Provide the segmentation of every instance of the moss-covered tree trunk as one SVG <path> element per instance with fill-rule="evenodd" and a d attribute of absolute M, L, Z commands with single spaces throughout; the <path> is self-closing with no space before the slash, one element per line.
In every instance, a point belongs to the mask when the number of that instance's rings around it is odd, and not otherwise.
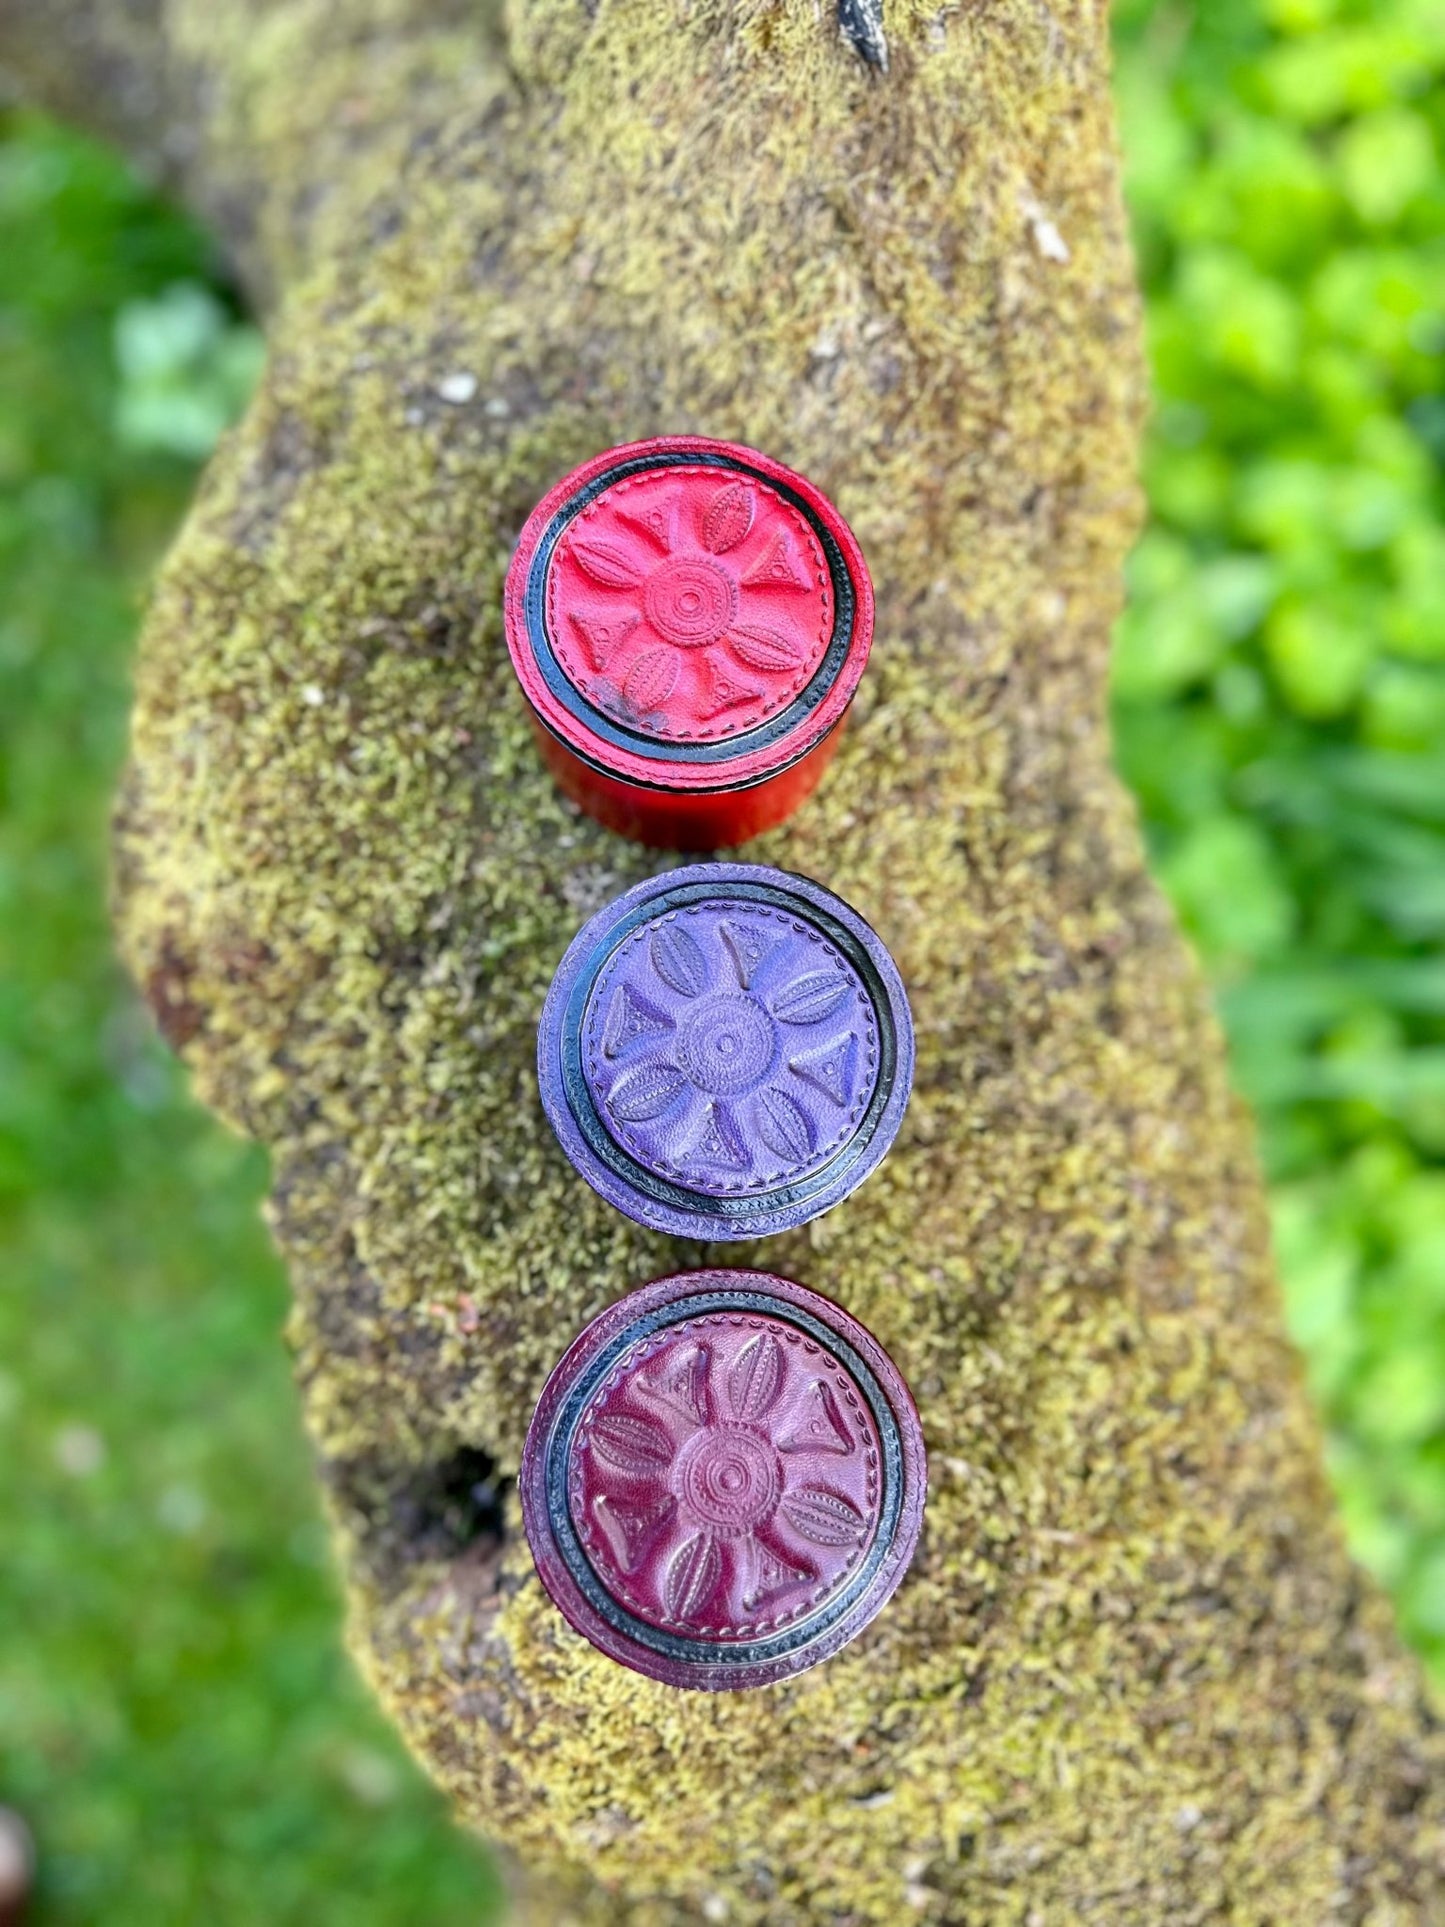
<path fill-rule="evenodd" d="M 1107 19 L 1094 0 L 892 0 L 886 75 L 841 39 L 825 0 L 520 0 L 504 25 L 467 0 L 88 0 L 0 0 L 0 44 L 13 67 L 166 166 L 223 233 L 272 320 L 271 368 L 247 419 L 222 447 L 158 586 L 140 654 L 133 759 L 119 811 L 119 913 L 126 956 L 209 1102 L 274 1153 L 274 1229 L 294 1276 L 297 1367 L 351 1586 L 353 1645 L 371 1681 L 461 1815 L 517 1851 L 538 1921 L 802 1923 L 1406 1923 L 1445 1919 L 1439 1742 L 1380 1599 L 1345 1559 L 1270 1274 L 1258 1177 L 1201 984 L 1145 872 L 1133 810 L 1111 773 L 1103 703 L 1108 631 L 1138 510 L 1139 333 L 1107 88 Z M 623 1672 L 567 1631 L 535 1581 L 507 1482 L 543 1375 L 585 1318 L 647 1276 L 707 1256 L 633 1228 L 570 1174 L 542 1118 L 532 1079 L 533 1029 L 549 974 L 584 913 L 659 863 L 572 814 L 541 772 L 499 633 L 500 577 L 526 509 L 566 467 L 609 442 L 688 429 L 754 442 L 815 476 L 854 522 L 880 591 L 876 655 L 835 772 L 793 824 L 746 852 L 826 879 L 884 932 L 910 983 L 920 1038 L 918 1089 L 894 1155 L 859 1195 L 805 1231 L 739 1252 L 834 1295 L 876 1329 L 917 1390 L 932 1459 L 928 1519 L 916 1567 L 888 1612 L 840 1658 L 753 1696 L 679 1695 Z M 477 1488 L 501 1479 L 501 1533 Z"/>

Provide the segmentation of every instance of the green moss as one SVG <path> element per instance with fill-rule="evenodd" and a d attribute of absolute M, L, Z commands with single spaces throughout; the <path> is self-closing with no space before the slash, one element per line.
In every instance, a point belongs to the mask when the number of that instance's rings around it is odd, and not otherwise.
<path fill-rule="evenodd" d="M 460 1810 L 538 1867 L 586 1867 L 605 1884 L 576 1901 L 585 1918 L 724 1918 L 737 1921 L 1417 1920 L 1438 1905 L 1439 1798 L 1415 1671 L 1341 1549 L 1268 1269 L 1257 1177 L 1198 979 L 1145 876 L 1132 810 L 1109 771 L 1102 672 L 1137 500 L 1132 473 L 1140 394 L 1134 289 L 1117 194 L 1102 19 L 1003 0 L 967 12 L 894 9 L 892 75 L 879 83 L 800 5 L 678 11 L 622 0 L 584 26 L 569 3 L 517 9 L 510 79 L 458 60 L 455 29 L 388 68 L 386 13 L 346 10 L 374 90 L 338 182 L 314 196 L 356 69 L 328 67 L 333 10 L 277 6 L 267 28 L 289 54 L 233 53 L 239 10 L 185 45 L 224 82 L 200 193 L 259 180 L 258 272 L 287 282 L 262 395 L 222 452 L 158 587 L 141 661 L 133 763 L 119 817 L 125 950 L 213 1105 L 273 1147 L 275 1227 L 298 1291 L 293 1329 L 307 1409 L 353 1576 L 354 1643 L 381 1695 Z M 757 442 L 812 473 L 850 515 L 878 581 L 879 644 L 842 753 L 815 802 L 750 853 L 825 877 L 885 934 L 911 987 L 921 1047 L 917 1092 L 894 1155 L 860 1194 L 810 1229 L 740 1253 L 830 1292 L 876 1329 L 920 1396 L 932 1459 L 928 1523 L 914 1574 L 874 1629 L 830 1665 L 763 1696 L 681 1697 L 622 1673 L 567 1632 L 540 1592 L 515 1524 L 496 1559 L 411 1532 L 400 1499 L 466 1443 L 512 1470 L 541 1379 L 580 1323 L 631 1284 L 699 1256 L 619 1220 L 569 1172 L 542 1119 L 531 1072 L 535 1018 L 551 971 L 586 908 L 657 865 L 562 805 L 537 765 L 498 631 L 498 585 L 522 516 L 549 480 L 604 443 L 693 427 Z M 313 158 L 295 127 L 300 102 L 331 133 Z M 446 403 L 438 385 L 458 370 L 478 377 L 472 402 Z"/>

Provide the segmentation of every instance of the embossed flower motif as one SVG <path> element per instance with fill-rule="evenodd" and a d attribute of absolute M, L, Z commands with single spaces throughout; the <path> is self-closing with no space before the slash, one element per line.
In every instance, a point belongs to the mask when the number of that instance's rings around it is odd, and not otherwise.
<path fill-rule="evenodd" d="M 643 956 L 631 951 L 617 981 L 604 980 L 599 1081 L 604 1108 L 630 1148 L 656 1169 L 720 1173 L 715 1185 L 777 1184 L 800 1174 L 836 1144 L 870 1085 L 874 1059 L 860 1031 L 871 1031 L 856 979 L 829 948 L 811 944 L 786 927 L 741 914 L 697 919 L 695 931 L 679 918 L 666 918 L 651 929 Z"/>
<path fill-rule="evenodd" d="M 658 733 L 716 735 L 721 728 L 742 727 L 774 708 L 811 672 L 825 639 L 832 594 L 809 568 L 802 529 L 790 510 L 741 480 L 730 480 L 706 498 L 651 476 L 630 494 L 606 497 L 563 539 L 558 560 L 579 572 L 587 597 L 565 611 L 590 667 L 589 692 L 603 706 Z"/>
<path fill-rule="evenodd" d="M 622 1401 L 609 1398 L 585 1425 L 583 1436 L 592 1463 L 581 1468 L 575 1488 L 585 1537 L 593 1527 L 633 1606 L 655 1620 L 700 1630 L 745 1629 L 766 1616 L 788 1615 L 837 1584 L 855 1564 L 873 1522 L 876 1487 L 876 1442 L 861 1409 L 851 1409 L 826 1376 L 797 1372 L 777 1334 L 765 1328 L 723 1362 L 706 1341 L 681 1340 L 629 1383 Z"/>

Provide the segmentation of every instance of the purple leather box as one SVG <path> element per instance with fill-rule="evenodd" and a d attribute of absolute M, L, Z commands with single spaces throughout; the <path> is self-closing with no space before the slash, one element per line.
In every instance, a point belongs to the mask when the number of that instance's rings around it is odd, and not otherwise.
<path fill-rule="evenodd" d="M 895 1138 L 910 1093 L 914 1056 L 912 1022 L 901 978 L 883 943 L 858 913 L 814 881 L 764 866 L 710 862 L 672 871 L 636 886 L 594 916 L 569 946 L 546 999 L 539 1032 L 538 1065 L 542 1102 L 569 1160 L 596 1191 L 635 1221 L 673 1234 L 711 1241 L 760 1237 L 805 1224 L 847 1196 L 876 1168 Z"/>

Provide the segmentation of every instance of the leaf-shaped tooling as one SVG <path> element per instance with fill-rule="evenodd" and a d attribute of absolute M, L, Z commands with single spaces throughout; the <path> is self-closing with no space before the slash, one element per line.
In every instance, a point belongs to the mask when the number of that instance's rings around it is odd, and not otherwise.
<path fill-rule="evenodd" d="M 715 554 L 727 552 L 736 546 L 746 535 L 752 524 L 754 513 L 754 501 L 751 491 L 737 481 L 724 487 L 712 500 L 704 514 L 702 525 L 702 535 L 705 546 Z"/>
<path fill-rule="evenodd" d="M 680 665 L 677 654 L 671 648 L 659 646 L 643 652 L 632 665 L 624 684 L 624 697 L 636 714 L 644 716 L 660 708 L 671 694 L 678 680 Z"/>
<path fill-rule="evenodd" d="M 728 1392 L 735 1418 L 742 1422 L 757 1423 L 775 1402 L 782 1385 L 785 1369 L 785 1360 L 781 1344 L 772 1333 L 762 1332 L 745 1346 L 734 1361 L 728 1373 Z"/>
<path fill-rule="evenodd" d="M 837 971 L 810 972 L 785 988 L 773 1002 L 772 1013 L 778 1020 L 795 1025 L 810 1025 L 830 1016 L 849 995 L 849 982 Z"/>
<path fill-rule="evenodd" d="M 640 578 L 631 559 L 624 550 L 604 540 L 577 541 L 572 547 L 572 553 L 583 572 L 600 586 L 616 589 L 635 588 Z"/>
<path fill-rule="evenodd" d="M 653 968 L 665 984 L 680 995 L 695 999 L 706 988 L 708 977 L 707 966 L 701 949 L 690 933 L 673 919 L 658 925 L 651 938 L 650 955 Z"/>
<path fill-rule="evenodd" d="M 663 1061 L 644 1064 L 623 1073 L 612 1086 L 606 1097 L 607 1108 L 620 1123 L 638 1124 L 650 1121 L 663 1113 L 686 1086 L 687 1081 L 683 1071 L 670 1063 Z"/>
<path fill-rule="evenodd" d="M 796 1162 L 811 1156 L 813 1148 L 813 1134 L 809 1118 L 797 1102 L 777 1087 L 768 1087 L 760 1092 L 757 1100 L 756 1123 L 758 1134 L 771 1151 L 783 1159 Z"/>
<path fill-rule="evenodd" d="M 755 669 L 771 673 L 793 670 L 801 666 L 803 659 L 802 652 L 792 640 L 775 631 L 747 625 L 734 624 L 728 631 L 728 641 L 735 654 L 743 661 Z"/>
<path fill-rule="evenodd" d="M 817 1486 L 806 1486 L 784 1496 L 780 1506 L 787 1520 L 802 1537 L 815 1544 L 826 1547 L 842 1547 L 854 1544 L 861 1538 L 865 1525 L 864 1517 L 846 1497 Z"/>
<path fill-rule="evenodd" d="M 683 1543 L 669 1563 L 663 1589 L 664 1604 L 669 1616 L 681 1622 L 695 1618 L 707 1604 L 721 1577 L 722 1557 L 716 1541 L 707 1533 L 698 1533 Z"/>
<path fill-rule="evenodd" d="M 590 1429 L 589 1438 L 593 1449 L 606 1463 L 623 1472 L 654 1476 L 669 1465 L 674 1454 L 671 1439 L 661 1427 L 648 1420 L 624 1413 L 613 1413 L 600 1416 Z"/>

